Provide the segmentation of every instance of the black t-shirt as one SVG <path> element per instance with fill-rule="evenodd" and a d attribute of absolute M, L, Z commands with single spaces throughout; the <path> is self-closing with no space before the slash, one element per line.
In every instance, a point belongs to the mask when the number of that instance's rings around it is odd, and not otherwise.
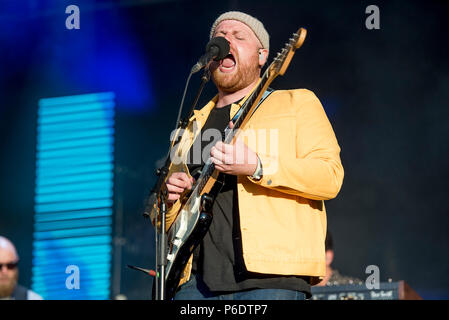
<path fill-rule="evenodd" d="M 211 291 L 222 292 L 228 292 L 259 288 L 272 289 L 288 289 L 304 292 L 309 298 L 311 295 L 308 277 L 270 275 L 247 272 L 243 259 L 239 217 L 237 183 L 237 176 L 222 174 L 224 178 L 224 184 L 215 201 L 212 209 L 213 217 L 211 225 L 200 245 L 194 253 L 192 272 L 201 274 L 203 280 Z M 230 120 L 230 105 L 220 108 L 213 108 L 197 139 L 189 152 L 189 170 L 194 178 L 209 156 L 211 147 L 216 143 L 221 135 L 217 132 L 223 132 Z M 201 144 L 201 162 L 193 163 L 195 149 L 197 153 Z M 198 154 L 195 159 L 198 160 Z"/>

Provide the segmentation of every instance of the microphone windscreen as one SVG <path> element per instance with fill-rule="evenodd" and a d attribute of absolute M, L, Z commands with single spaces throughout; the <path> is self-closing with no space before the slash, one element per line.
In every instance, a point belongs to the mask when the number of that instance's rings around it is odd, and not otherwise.
<path fill-rule="evenodd" d="M 217 50 L 218 47 L 218 51 L 217 56 L 213 59 L 216 61 L 223 59 L 229 54 L 230 49 L 229 42 L 223 37 L 213 37 L 208 43 L 206 47 L 206 52 L 208 52 L 211 50 Z M 215 47 L 217 48 L 212 48 Z"/>

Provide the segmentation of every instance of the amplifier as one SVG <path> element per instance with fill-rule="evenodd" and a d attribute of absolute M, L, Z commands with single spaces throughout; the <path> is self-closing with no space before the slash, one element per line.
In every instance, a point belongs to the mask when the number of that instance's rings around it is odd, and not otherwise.
<path fill-rule="evenodd" d="M 364 285 L 350 285 L 324 286 L 320 287 L 316 286 L 311 288 L 312 296 L 311 300 L 421 300 L 422 298 L 404 281 L 400 281 L 396 282 L 381 282 L 379 285 L 379 289 L 369 289 Z"/>

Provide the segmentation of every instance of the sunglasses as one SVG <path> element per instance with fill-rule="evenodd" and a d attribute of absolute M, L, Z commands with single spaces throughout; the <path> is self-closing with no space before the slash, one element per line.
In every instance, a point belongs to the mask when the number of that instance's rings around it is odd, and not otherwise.
<path fill-rule="evenodd" d="M 7 266 L 6 267 L 8 270 L 12 270 L 16 268 L 18 264 L 18 262 L 12 262 L 8 263 L 0 263 L 0 270 L 2 270 L 3 266 Z"/>

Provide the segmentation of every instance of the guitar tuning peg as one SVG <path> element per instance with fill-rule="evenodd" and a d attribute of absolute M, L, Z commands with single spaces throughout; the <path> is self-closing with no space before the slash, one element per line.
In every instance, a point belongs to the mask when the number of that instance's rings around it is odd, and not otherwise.
<path fill-rule="evenodd" d="M 293 33 L 294 38 L 295 37 L 296 37 L 300 36 L 296 33 Z"/>

